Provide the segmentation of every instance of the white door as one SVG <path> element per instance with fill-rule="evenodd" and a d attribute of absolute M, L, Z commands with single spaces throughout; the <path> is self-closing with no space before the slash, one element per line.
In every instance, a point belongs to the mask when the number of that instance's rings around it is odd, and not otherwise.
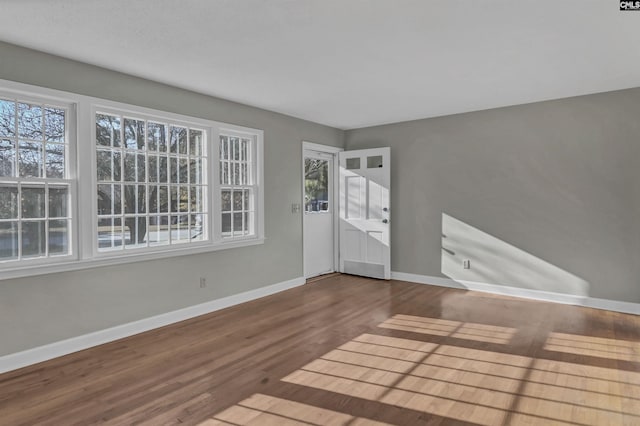
<path fill-rule="evenodd" d="M 340 250 L 340 272 L 390 280 L 390 204 L 390 147 L 339 152 L 339 173 L 340 223 L 339 228 Z"/>
<path fill-rule="evenodd" d="M 303 244 L 304 254 L 304 276 L 308 278 L 335 271 L 334 258 L 334 207 L 333 184 L 334 154 L 305 149 L 303 153 L 304 180 L 303 178 L 304 204 L 303 223 L 304 229 Z"/>

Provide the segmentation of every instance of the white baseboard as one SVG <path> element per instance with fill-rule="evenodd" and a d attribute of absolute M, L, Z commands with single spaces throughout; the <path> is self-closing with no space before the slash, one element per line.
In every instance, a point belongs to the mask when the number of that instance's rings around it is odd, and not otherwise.
<path fill-rule="evenodd" d="M 294 279 L 226 297 L 147 318 L 106 329 L 75 337 L 0 357 L 0 374 L 9 371 L 48 360 L 99 345 L 188 319 L 276 293 L 302 285 L 306 282 L 302 276 Z"/>
<path fill-rule="evenodd" d="M 391 279 L 416 283 L 433 285 L 459 289 L 463 289 L 524 298 L 593 308 L 640 315 L 640 304 L 628 302 L 596 298 L 537 290 L 525 289 L 494 284 L 460 280 L 399 272 L 391 271 Z"/>

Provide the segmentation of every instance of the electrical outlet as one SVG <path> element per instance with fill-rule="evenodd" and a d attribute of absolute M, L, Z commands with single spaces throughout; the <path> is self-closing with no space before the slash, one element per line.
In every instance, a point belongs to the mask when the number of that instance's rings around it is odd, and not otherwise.
<path fill-rule="evenodd" d="M 470 269 L 471 265 L 470 266 L 470 261 L 469 259 L 465 259 L 464 261 L 463 259 L 463 268 L 466 269 Z"/>
<path fill-rule="evenodd" d="M 200 288 L 205 288 L 207 286 L 206 279 L 205 277 L 200 277 Z"/>
<path fill-rule="evenodd" d="M 301 205 L 296 203 L 293 203 L 291 207 L 292 213 L 299 213 L 301 209 Z"/>

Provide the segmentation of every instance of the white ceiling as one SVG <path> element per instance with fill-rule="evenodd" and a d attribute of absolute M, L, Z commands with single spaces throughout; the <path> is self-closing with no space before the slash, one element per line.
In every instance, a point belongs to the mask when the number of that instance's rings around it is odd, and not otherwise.
<path fill-rule="evenodd" d="M 0 0 L 0 40 L 20 45 L 231 100 L 346 129 L 640 86 L 640 12 L 619 12 L 617 0 L 487 0 L 481 1 L 383 0 Z"/>

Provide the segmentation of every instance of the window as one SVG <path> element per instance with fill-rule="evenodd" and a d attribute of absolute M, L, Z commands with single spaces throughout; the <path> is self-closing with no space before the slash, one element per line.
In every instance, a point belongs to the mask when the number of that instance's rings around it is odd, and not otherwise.
<path fill-rule="evenodd" d="M 97 206 L 98 211 L 97 234 L 98 251 L 106 251 L 186 244 L 209 239 L 207 223 L 208 206 L 205 200 L 210 189 L 205 179 L 207 164 L 206 130 L 159 119 L 148 119 L 109 113 L 95 113 L 96 140 Z"/>
<path fill-rule="evenodd" d="M 31 263 L 67 258 L 72 254 L 71 234 L 73 223 L 71 204 L 72 193 L 71 164 L 67 158 L 69 150 L 68 119 L 69 105 L 58 105 L 33 98 L 29 100 L 0 95 L 0 264 L 9 264 L 24 261 Z"/>
<path fill-rule="evenodd" d="M 256 193 L 255 150 L 256 152 L 254 137 L 240 135 L 226 134 L 222 133 L 220 137 L 220 174 L 221 196 L 221 232 L 224 239 L 242 237 L 254 235 L 256 231 L 255 217 Z"/>
<path fill-rule="evenodd" d="M 263 132 L 259 130 L 7 81 L 0 80 L 0 279 L 168 257 L 259 244 L 264 241 L 263 184 Z"/>

